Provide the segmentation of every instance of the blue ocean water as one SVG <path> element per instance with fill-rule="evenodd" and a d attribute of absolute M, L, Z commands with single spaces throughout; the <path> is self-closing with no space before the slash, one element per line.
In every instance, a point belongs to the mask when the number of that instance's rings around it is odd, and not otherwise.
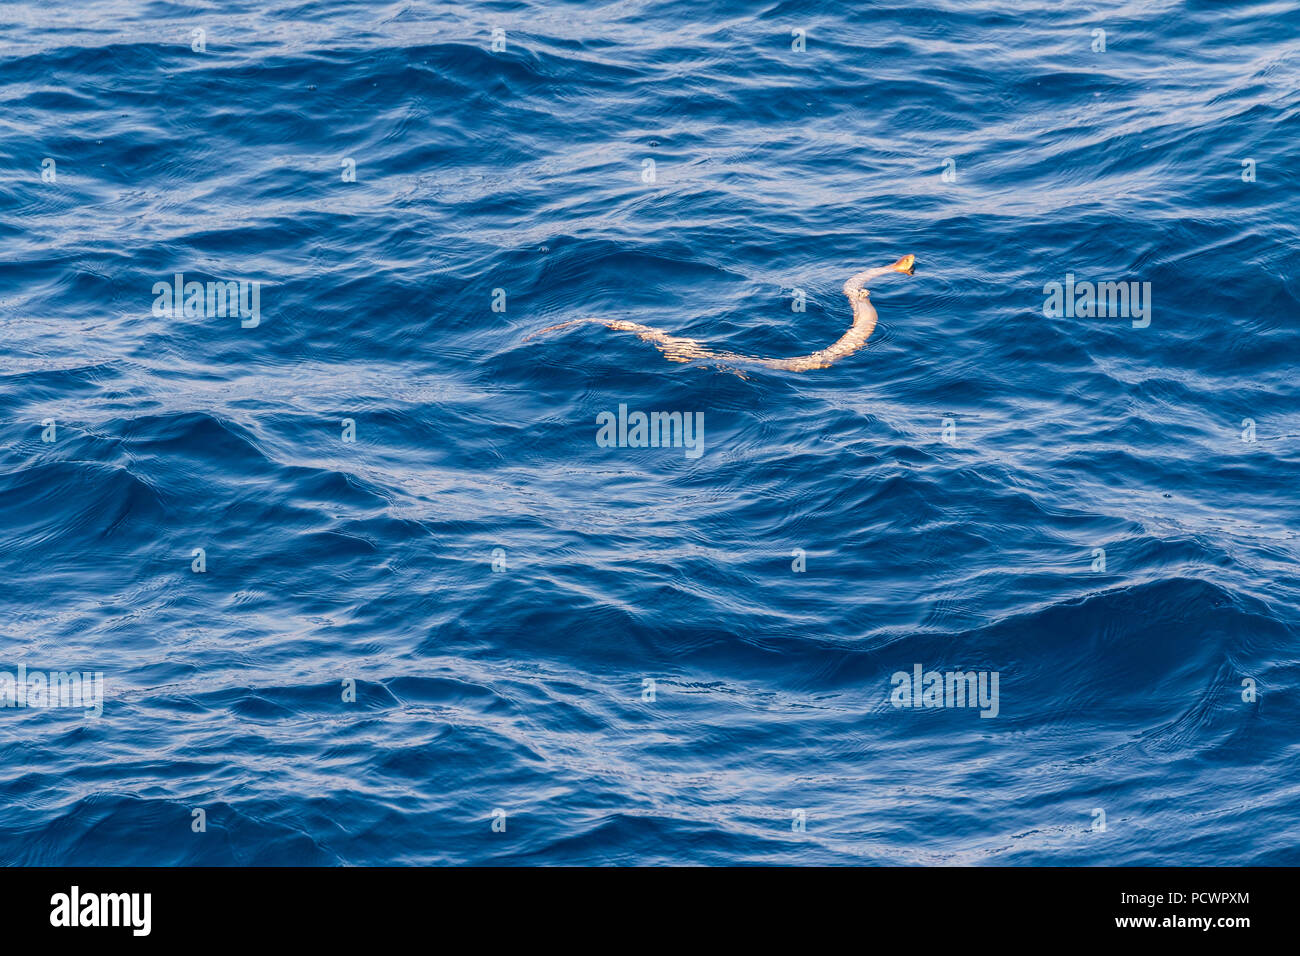
<path fill-rule="evenodd" d="M 103 673 L 102 713 L 33 706 L 0 708 L 0 861 L 10 864 L 1294 864 L 1300 861 L 1300 543 L 1298 539 L 1300 10 L 1292 3 L 805 2 L 179 3 L 6 3 L 0 11 L 0 609 L 0 671 Z M 632 320 L 740 353 L 791 357 L 825 347 L 849 325 L 844 278 L 911 252 L 919 268 L 872 285 L 880 323 L 864 351 L 805 374 L 672 363 L 635 336 L 588 324 L 524 342 L 526 334 L 584 315 Z M 601 447 L 596 417 L 620 409 L 703 415 L 700 447 Z M 1146 316 L 1045 315 L 1046 286 L 1067 280 L 1147 283 Z M 899 707 L 899 680 L 917 669 L 998 676 L 997 707 Z M 157 306 L 176 273 L 186 281 L 259 283 L 257 320 Z"/>

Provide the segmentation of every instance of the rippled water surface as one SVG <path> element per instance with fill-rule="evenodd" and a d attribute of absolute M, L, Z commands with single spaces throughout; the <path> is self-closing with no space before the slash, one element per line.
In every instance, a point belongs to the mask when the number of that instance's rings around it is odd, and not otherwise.
<path fill-rule="evenodd" d="M 1291 3 L 604 3 L 128 3 L 116 1 L 0 7 L 0 670 L 103 672 L 103 716 L 72 709 L 0 708 L 0 861 L 21 864 L 736 863 L 1279 864 L 1300 862 L 1300 616 L 1297 161 L 1300 130 L 1300 11 Z M 631 320 L 749 355 L 801 355 L 829 345 L 850 323 L 844 278 L 911 252 L 918 270 L 871 285 L 880 323 L 866 348 L 825 370 L 795 373 L 671 363 L 636 336 L 586 324 L 523 343 L 525 334 L 586 315 Z M 620 407 L 703 415 L 703 450 L 601 446 L 596 416 Z M 997 716 L 969 707 L 895 707 L 895 677 L 916 667 L 999 675 Z M 1065 279 L 1149 283 L 1149 317 L 1046 317 L 1044 286 Z M 160 311 L 154 284 L 185 280 L 260 282 L 258 319 Z"/>

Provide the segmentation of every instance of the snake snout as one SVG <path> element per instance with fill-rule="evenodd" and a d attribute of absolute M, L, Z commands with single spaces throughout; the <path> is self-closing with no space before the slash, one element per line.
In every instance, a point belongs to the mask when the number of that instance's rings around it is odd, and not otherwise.
<path fill-rule="evenodd" d="M 912 253 L 904 256 L 891 266 L 892 269 L 903 274 L 910 275 L 914 275 L 915 261 L 915 257 Z"/>

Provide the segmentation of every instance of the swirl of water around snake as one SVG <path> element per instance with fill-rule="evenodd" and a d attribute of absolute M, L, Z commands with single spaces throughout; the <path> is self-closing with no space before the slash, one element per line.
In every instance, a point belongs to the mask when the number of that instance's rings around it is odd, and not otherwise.
<path fill-rule="evenodd" d="M 842 288 L 853 310 L 854 322 L 841 338 L 825 349 L 803 356 L 791 358 L 766 358 L 716 351 L 693 339 L 669 334 L 649 326 L 629 321 L 589 318 L 568 321 L 542 329 L 525 337 L 525 342 L 545 333 L 581 324 L 600 324 L 617 331 L 629 331 L 659 348 L 669 360 L 678 362 L 705 361 L 726 365 L 758 365 L 779 370 L 798 371 L 825 368 L 862 348 L 874 330 L 878 317 L 865 285 L 876 278 L 893 272 L 910 275 L 914 272 L 915 258 L 910 253 L 890 265 L 865 270 L 850 277 Z"/>

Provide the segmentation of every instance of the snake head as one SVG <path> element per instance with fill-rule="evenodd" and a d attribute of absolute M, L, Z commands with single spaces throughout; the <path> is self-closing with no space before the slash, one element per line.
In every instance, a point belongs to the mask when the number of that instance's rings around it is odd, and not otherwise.
<path fill-rule="evenodd" d="M 914 275 L 915 257 L 912 253 L 904 256 L 891 266 L 890 268 L 900 273 L 908 275 Z"/>

